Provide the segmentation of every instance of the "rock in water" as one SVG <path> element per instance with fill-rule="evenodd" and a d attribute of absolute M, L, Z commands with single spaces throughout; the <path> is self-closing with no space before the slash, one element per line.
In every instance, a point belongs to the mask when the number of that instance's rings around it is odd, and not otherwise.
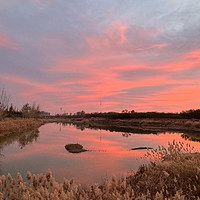
<path fill-rule="evenodd" d="M 150 147 L 137 147 L 135 148 L 130 149 L 133 150 L 140 150 L 149 149 L 153 149 Z"/>
<path fill-rule="evenodd" d="M 65 145 L 65 148 L 68 152 L 73 153 L 79 153 L 87 151 L 86 149 L 83 149 L 83 146 L 77 143 L 78 144 L 69 144 Z"/>

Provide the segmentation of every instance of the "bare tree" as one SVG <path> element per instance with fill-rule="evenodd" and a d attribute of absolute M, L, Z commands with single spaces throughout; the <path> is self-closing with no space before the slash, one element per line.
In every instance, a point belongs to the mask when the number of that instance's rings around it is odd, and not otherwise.
<path fill-rule="evenodd" d="M 40 113 L 40 108 L 38 104 L 37 106 L 35 102 L 34 102 L 31 107 L 30 114 L 32 118 L 38 118 Z"/>
<path fill-rule="evenodd" d="M 24 105 L 23 106 L 21 110 L 22 114 L 24 118 L 29 118 L 30 116 L 31 106 L 27 103 Z"/>
<path fill-rule="evenodd" d="M 39 105 L 36 105 L 36 103 L 33 103 L 31 107 L 27 102 L 22 108 L 21 111 L 24 118 L 38 118 L 40 113 L 40 109 Z"/>
<path fill-rule="evenodd" d="M 0 120 L 3 119 L 3 118 L 5 115 L 9 105 L 9 101 L 10 99 L 7 94 L 4 88 L 2 89 L 0 89 Z"/>

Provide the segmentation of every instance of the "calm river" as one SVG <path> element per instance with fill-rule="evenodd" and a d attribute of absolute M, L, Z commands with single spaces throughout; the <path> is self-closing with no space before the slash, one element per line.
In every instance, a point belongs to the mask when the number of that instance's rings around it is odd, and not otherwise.
<path fill-rule="evenodd" d="M 156 148 L 160 145 L 167 147 L 168 142 L 174 140 L 189 143 L 199 149 L 200 144 L 199 142 L 187 141 L 181 137 L 181 133 L 140 134 L 116 132 L 111 132 L 103 130 L 98 130 L 84 129 L 83 131 L 71 125 L 51 124 L 46 124 L 39 129 L 39 133 L 22 135 L 13 139 L 9 139 L 5 141 L 0 141 L 0 173 L 5 175 L 10 172 L 13 177 L 19 171 L 24 177 L 27 171 L 34 173 L 45 173 L 48 168 L 53 172 L 53 174 L 57 181 L 61 182 L 64 177 L 69 178 L 74 178 L 76 182 L 84 184 L 99 182 L 114 175 L 127 174 L 138 169 L 141 164 L 145 162 L 141 157 L 146 153 L 146 150 L 139 150 L 131 151 L 130 149 L 135 147 L 146 146 Z M 78 143 L 83 145 L 85 149 L 91 150 L 78 154 L 72 154 L 65 150 L 65 145 L 71 143 Z"/>

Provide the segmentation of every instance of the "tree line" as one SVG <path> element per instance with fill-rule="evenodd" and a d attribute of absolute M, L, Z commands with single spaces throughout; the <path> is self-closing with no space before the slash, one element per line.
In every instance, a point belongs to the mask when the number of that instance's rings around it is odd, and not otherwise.
<path fill-rule="evenodd" d="M 200 109 L 192 109 L 180 112 L 181 113 L 176 113 L 154 112 L 136 112 L 133 110 L 124 109 L 122 112 L 101 112 L 87 113 L 84 111 L 77 112 L 73 114 L 69 113 L 71 114 L 65 113 L 61 115 L 58 114 L 50 117 L 70 118 L 74 118 L 85 117 L 85 118 L 98 117 L 112 119 L 121 119 L 142 118 L 177 118 L 192 119 L 192 118 L 196 119 L 200 119 Z M 6 117 L 17 117 L 32 118 L 45 117 L 46 114 L 50 116 L 50 113 L 42 111 L 40 111 L 40 107 L 34 103 L 31 105 L 28 103 L 24 104 L 21 109 L 18 109 L 11 104 L 10 103 L 10 99 L 5 90 L 6 89 L 0 89 L 0 120 Z"/>
<path fill-rule="evenodd" d="M 133 110 L 129 111 L 126 109 L 121 112 L 101 112 L 87 113 L 83 111 L 77 112 L 73 114 L 72 113 L 68 114 L 66 113 L 62 115 L 57 115 L 57 117 L 68 118 L 81 118 L 79 117 L 89 118 L 96 117 L 94 118 L 100 117 L 98 118 L 117 119 L 131 119 L 136 118 L 134 119 L 151 118 L 162 118 L 181 119 L 200 119 L 200 109 L 192 109 L 180 112 L 181 113 L 177 113 L 153 112 L 136 112 Z"/>
<path fill-rule="evenodd" d="M 6 117 L 16 117 L 33 118 L 37 118 L 39 117 L 41 112 L 40 109 L 39 105 L 36 105 L 36 103 L 34 103 L 31 105 L 28 103 L 24 104 L 21 109 L 19 109 L 12 105 L 12 103 L 10 103 L 10 98 L 6 92 L 5 89 L 0 89 L 0 120 Z"/>

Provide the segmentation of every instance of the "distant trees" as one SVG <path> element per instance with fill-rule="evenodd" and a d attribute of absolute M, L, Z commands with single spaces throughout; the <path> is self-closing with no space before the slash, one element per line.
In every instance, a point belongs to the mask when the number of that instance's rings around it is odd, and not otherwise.
<path fill-rule="evenodd" d="M 82 110 L 82 111 L 76 113 L 77 116 L 79 117 L 83 117 L 85 115 L 85 111 Z"/>
<path fill-rule="evenodd" d="M 24 104 L 21 110 L 22 114 L 22 116 L 25 118 L 38 118 L 40 115 L 40 108 L 38 104 L 37 106 L 34 102 L 31 107 L 28 102 L 27 104 L 26 102 L 25 106 Z"/>
<path fill-rule="evenodd" d="M 129 111 L 128 109 L 124 109 L 123 111 L 122 109 L 122 113 L 134 113 L 136 111 L 133 110 Z"/>
<path fill-rule="evenodd" d="M 7 91 L 3 88 L 2 90 L 0 87 L 0 120 L 1 120 L 6 117 L 17 117 L 32 118 L 36 118 L 40 117 L 40 109 L 39 105 L 36 105 L 36 103 L 34 103 L 31 105 L 28 103 L 24 104 L 21 109 L 21 110 L 14 107 L 12 103 L 10 105 L 10 98 L 6 92 Z"/>
<path fill-rule="evenodd" d="M 11 104 L 8 108 L 6 112 L 6 117 L 22 117 L 22 113 L 15 107 Z"/>
<path fill-rule="evenodd" d="M 123 111 L 122 109 L 122 113 L 129 113 L 128 109 L 124 109 Z"/>
<path fill-rule="evenodd" d="M 0 89 L 0 119 L 3 119 L 5 117 L 6 113 L 7 109 L 8 111 L 9 102 L 9 98 L 4 88 L 2 89 Z"/>
<path fill-rule="evenodd" d="M 195 109 L 197 110 L 191 109 L 190 110 L 182 111 L 180 114 L 181 117 L 184 118 L 193 118 L 200 119 L 200 109 Z"/>

